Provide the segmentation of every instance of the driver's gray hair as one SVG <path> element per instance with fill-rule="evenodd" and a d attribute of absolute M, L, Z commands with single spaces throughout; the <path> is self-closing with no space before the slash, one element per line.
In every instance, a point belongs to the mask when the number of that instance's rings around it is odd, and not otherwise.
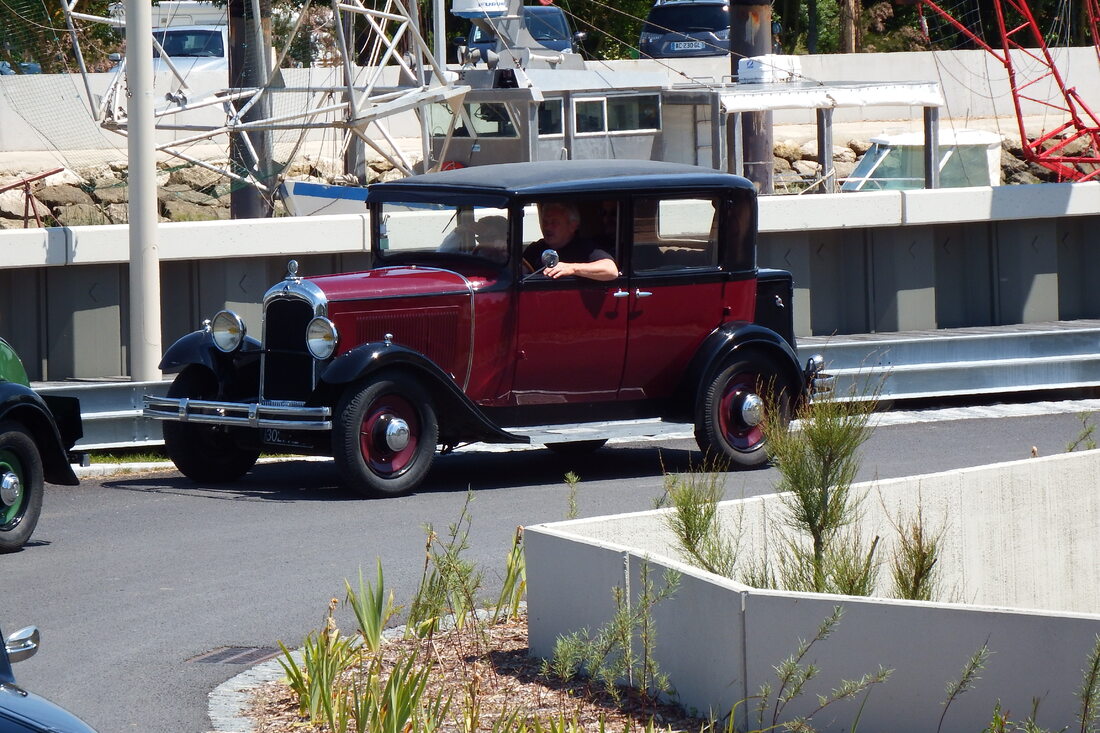
<path fill-rule="evenodd" d="M 544 210 L 552 208 L 558 208 L 564 211 L 572 223 L 579 224 L 580 220 L 580 213 L 576 204 L 566 201 L 551 201 L 538 204 Z"/>

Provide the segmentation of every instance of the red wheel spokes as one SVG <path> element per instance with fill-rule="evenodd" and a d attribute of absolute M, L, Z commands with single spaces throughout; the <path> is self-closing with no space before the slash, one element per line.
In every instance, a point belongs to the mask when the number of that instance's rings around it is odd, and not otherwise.
<path fill-rule="evenodd" d="M 396 476 L 408 468 L 416 454 L 420 432 L 419 416 L 415 407 L 402 397 L 395 395 L 382 395 L 372 403 L 366 412 L 360 430 L 360 449 L 365 463 L 375 473 L 384 476 Z M 398 450 L 391 448 L 386 439 L 386 429 L 395 420 L 402 420 L 407 424 L 409 433 L 407 444 Z"/>

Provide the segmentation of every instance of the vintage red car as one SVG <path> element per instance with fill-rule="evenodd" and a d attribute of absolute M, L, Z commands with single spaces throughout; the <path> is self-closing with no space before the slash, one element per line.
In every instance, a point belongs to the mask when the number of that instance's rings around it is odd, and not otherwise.
<path fill-rule="evenodd" d="M 800 366 L 793 336 L 790 273 L 756 268 L 756 191 L 744 178 L 699 167 L 648 161 L 602 160 L 517 163 L 452 170 L 372 186 L 368 192 L 374 268 L 363 272 L 304 277 L 292 260 L 287 277 L 265 294 L 261 339 L 248 336 L 241 318 L 227 310 L 168 348 L 160 368 L 177 375 L 166 398 L 147 397 L 144 415 L 164 422 L 166 450 L 182 473 L 200 482 L 229 481 L 249 471 L 262 449 L 332 455 L 348 486 L 369 495 L 402 493 L 418 487 L 438 452 L 469 442 L 540 443 L 561 450 L 593 450 L 612 436 L 652 430 L 653 420 L 692 424 L 701 450 L 734 464 L 753 467 L 767 461 L 760 425 L 767 405 L 786 415 L 795 402 L 808 398 L 821 364 L 817 357 Z"/>

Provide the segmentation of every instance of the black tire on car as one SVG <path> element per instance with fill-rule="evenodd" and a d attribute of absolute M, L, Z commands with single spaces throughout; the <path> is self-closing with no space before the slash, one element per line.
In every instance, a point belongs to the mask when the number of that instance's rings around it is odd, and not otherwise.
<path fill-rule="evenodd" d="M 746 468 L 762 466 L 768 461 L 762 424 L 765 409 L 777 411 L 779 415 L 768 415 L 767 419 L 779 419 L 785 424 L 790 421 L 792 389 L 772 359 L 757 352 L 734 356 L 716 371 L 704 388 L 696 408 L 695 434 L 698 445 L 707 456 Z"/>
<path fill-rule="evenodd" d="M 430 395 L 415 378 L 395 372 L 384 372 L 363 380 L 347 390 L 338 404 L 333 423 L 333 454 L 337 468 L 349 488 L 368 496 L 391 496 L 406 493 L 416 488 L 426 476 L 433 461 L 438 439 L 438 422 Z"/>
<path fill-rule="evenodd" d="M 1 421 L 0 426 L 0 554 L 18 551 L 29 539 L 35 528 L 41 512 L 44 482 L 44 474 L 40 454 L 33 439 L 23 426 L 12 421 Z"/>
<path fill-rule="evenodd" d="M 603 446 L 607 441 L 607 439 L 594 439 L 590 440 L 575 441 L 556 443 L 547 443 L 545 447 L 553 452 L 566 457 L 573 458 L 590 454 Z"/>
<path fill-rule="evenodd" d="M 178 470 L 193 481 L 201 483 L 228 483 L 240 478 L 254 466 L 260 454 L 259 448 L 242 447 L 234 434 L 239 428 L 217 425 L 208 425 L 185 422 L 167 421 L 162 424 L 166 451 Z M 176 376 L 167 393 L 168 397 L 213 400 L 218 396 L 216 377 L 208 370 L 195 364 L 186 368 Z"/>

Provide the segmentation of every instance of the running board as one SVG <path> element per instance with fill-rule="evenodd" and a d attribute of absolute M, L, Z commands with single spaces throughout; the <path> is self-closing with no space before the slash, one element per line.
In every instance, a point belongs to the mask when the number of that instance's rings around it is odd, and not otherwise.
<path fill-rule="evenodd" d="M 694 426 L 689 423 L 666 422 L 657 418 L 629 420 L 521 427 L 508 429 L 509 433 L 529 438 L 532 444 L 539 445 L 597 440 L 627 441 L 632 439 L 641 440 L 694 438 Z"/>

